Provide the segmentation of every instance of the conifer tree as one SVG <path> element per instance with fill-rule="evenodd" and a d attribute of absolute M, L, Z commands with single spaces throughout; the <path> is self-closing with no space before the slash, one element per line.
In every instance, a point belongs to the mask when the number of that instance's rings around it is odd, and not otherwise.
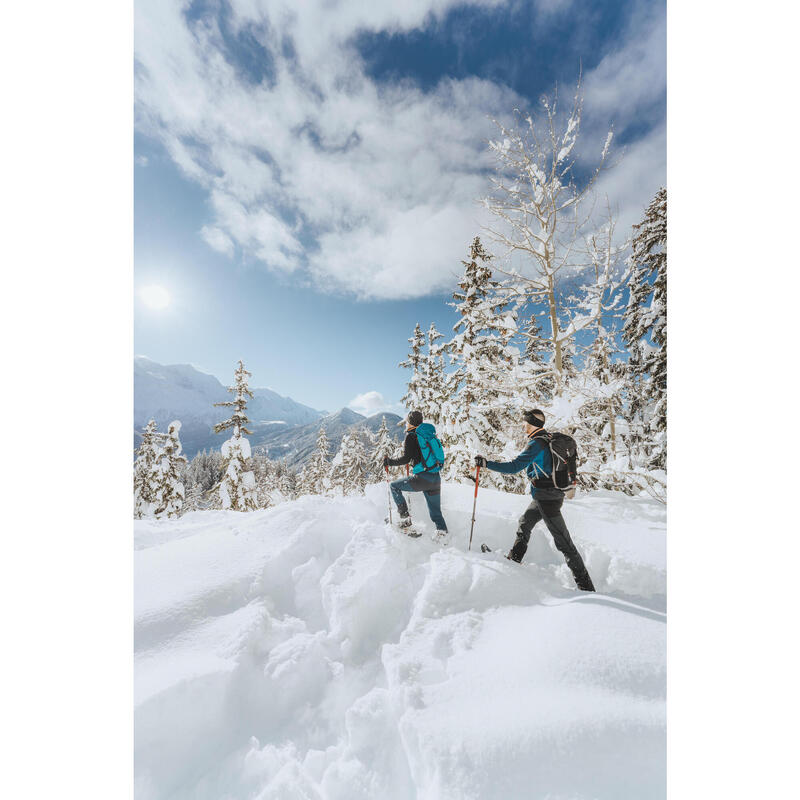
<path fill-rule="evenodd" d="M 623 329 L 623 339 L 631 349 L 632 355 L 628 365 L 634 381 L 638 381 L 644 397 L 652 407 L 650 427 L 655 434 L 650 459 L 650 467 L 666 470 L 667 355 L 667 190 L 661 187 L 646 210 L 644 219 L 634 227 L 634 235 L 629 263 L 631 268 L 629 283 L 630 293 Z"/>
<path fill-rule="evenodd" d="M 297 494 L 300 496 L 315 494 L 315 486 L 312 475 L 312 471 L 309 464 L 305 464 L 302 468 L 297 478 L 296 487 Z"/>
<path fill-rule="evenodd" d="M 196 454 L 189 464 L 186 473 L 188 486 L 199 485 L 204 493 L 215 487 L 222 477 L 222 463 L 221 454 L 217 451 L 204 450 Z"/>
<path fill-rule="evenodd" d="M 270 508 L 273 504 L 272 494 L 277 488 L 277 479 L 276 464 L 272 461 L 265 454 L 258 457 L 253 456 L 253 468 L 256 484 L 257 503 L 259 508 Z"/>
<path fill-rule="evenodd" d="M 136 460 L 134 466 L 134 515 L 136 519 L 152 515 L 154 511 L 154 506 L 158 484 L 157 468 L 161 452 L 162 434 L 158 433 L 155 420 L 150 420 L 144 429 L 142 435 L 142 440 L 136 454 Z"/>
<path fill-rule="evenodd" d="M 234 410 L 229 418 L 215 425 L 214 430 L 216 434 L 231 429 L 232 437 L 223 444 L 221 450 L 223 458 L 223 476 L 217 490 L 221 507 L 237 511 L 251 511 L 257 508 L 257 495 L 255 478 L 250 468 L 251 451 L 249 441 L 241 434 L 253 434 L 246 427 L 250 421 L 246 413 L 247 397 L 254 397 L 248 386 L 249 373 L 240 359 L 236 370 L 234 386 L 228 387 L 228 391 L 235 395 L 234 400 L 215 403 L 214 406 L 232 407 Z"/>
<path fill-rule="evenodd" d="M 330 444 L 324 426 L 321 426 L 318 433 L 315 450 L 304 470 L 306 473 L 303 484 L 309 489 L 311 494 L 325 494 L 332 488 L 331 479 L 331 464 L 329 460 L 329 452 Z"/>
<path fill-rule="evenodd" d="M 186 513 L 197 511 L 201 509 L 201 505 L 203 501 L 203 490 L 200 484 L 195 484 L 187 492 L 183 508 L 183 512 Z"/>
<path fill-rule="evenodd" d="M 362 440 L 357 430 L 351 429 L 343 436 L 339 450 L 334 461 L 333 481 L 335 486 L 342 489 L 343 494 L 359 493 L 363 494 L 366 483 L 370 465 Z"/>
<path fill-rule="evenodd" d="M 423 414 L 424 420 L 438 427 L 441 422 L 443 404 L 449 397 L 447 380 L 444 365 L 444 349 L 443 345 L 438 344 L 438 340 L 445 337 L 436 328 L 435 324 L 431 323 L 427 333 L 427 352 L 424 357 L 422 365 L 422 385 L 419 409 Z"/>
<path fill-rule="evenodd" d="M 297 495 L 297 478 L 296 474 L 287 468 L 283 472 L 279 477 L 278 482 L 278 489 L 285 499 L 289 501 L 296 499 Z"/>
<path fill-rule="evenodd" d="M 406 359 L 398 366 L 412 370 L 408 381 L 406 394 L 401 398 L 401 403 L 409 410 L 419 409 L 424 402 L 424 355 L 421 351 L 426 341 L 419 324 L 417 322 L 412 337 L 408 339 L 411 349 Z"/>
<path fill-rule="evenodd" d="M 163 437 L 160 457 L 157 462 L 156 467 L 154 509 L 155 516 L 177 517 L 181 514 L 185 495 L 185 488 L 181 478 L 181 471 L 187 460 L 182 454 L 182 448 L 179 438 L 181 423 L 176 420 L 169 424 L 167 434 Z"/>
<path fill-rule="evenodd" d="M 554 386 L 553 369 L 551 361 L 552 351 L 552 343 L 543 336 L 541 327 L 537 319 L 537 313 L 535 308 L 531 313 L 523 333 L 525 343 L 522 359 L 523 382 L 527 391 L 527 405 L 538 407 L 546 405 L 552 397 Z"/>
<path fill-rule="evenodd" d="M 372 473 L 374 478 L 380 481 L 384 480 L 385 474 L 383 463 L 385 457 L 392 458 L 396 448 L 396 443 L 391 439 L 385 417 L 384 415 L 380 428 L 377 433 L 372 453 Z"/>
<path fill-rule="evenodd" d="M 509 344 L 517 331 L 515 310 L 508 308 L 509 300 L 497 291 L 499 284 L 492 280 L 492 273 L 488 263 L 491 257 L 484 249 L 479 238 L 475 237 L 470 247 L 469 260 L 462 262 L 466 270 L 459 283 L 461 291 L 454 293 L 455 306 L 460 318 L 454 327 L 455 335 L 445 347 L 456 367 L 454 379 L 457 388 L 454 395 L 447 401 L 445 411 L 444 442 L 447 454 L 447 479 L 460 481 L 471 478 L 474 473 L 473 456 L 480 452 L 504 453 L 514 437 L 513 427 L 518 424 L 515 394 L 515 372 L 519 357 L 518 349 Z M 499 488 L 513 487 L 519 484 L 518 478 L 488 472 L 486 482 Z"/>

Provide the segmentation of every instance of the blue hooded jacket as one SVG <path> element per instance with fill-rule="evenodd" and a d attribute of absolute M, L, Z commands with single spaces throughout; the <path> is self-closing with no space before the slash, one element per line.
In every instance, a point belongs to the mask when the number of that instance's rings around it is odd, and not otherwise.
<path fill-rule="evenodd" d="M 535 431 L 529 438 L 529 442 L 525 449 L 514 459 L 509 462 L 497 462 L 487 460 L 487 469 L 505 474 L 517 473 L 524 468 L 531 484 L 530 490 L 533 497 L 537 490 L 533 485 L 532 481 L 538 478 L 550 478 L 552 474 L 552 457 L 549 446 L 543 441 L 533 438 L 539 431 Z"/>

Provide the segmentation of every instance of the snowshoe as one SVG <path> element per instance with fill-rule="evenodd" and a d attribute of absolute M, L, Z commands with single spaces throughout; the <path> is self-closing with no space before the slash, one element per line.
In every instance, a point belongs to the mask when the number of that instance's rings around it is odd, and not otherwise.
<path fill-rule="evenodd" d="M 414 529 L 412 525 L 412 521 L 410 517 L 401 518 L 398 522 L 390 522 L 389 517 L 385 518 L 385 522 L 398 531 L 412 538 L 419 538 L 422 534 Z"/>
<path fill-rule="evenodd" d="M 482 543 L 480 547 L 482 553 L 489 553 L 493 552 L 491 548 L 490 548 L 484 543 Z"/>
<path fill-rule="evenodd" d="M 442 546 L 447 546 L 450 542 L 449 532 L 445 530 L 436 530 L 431 538 L 433 542 Z"/>

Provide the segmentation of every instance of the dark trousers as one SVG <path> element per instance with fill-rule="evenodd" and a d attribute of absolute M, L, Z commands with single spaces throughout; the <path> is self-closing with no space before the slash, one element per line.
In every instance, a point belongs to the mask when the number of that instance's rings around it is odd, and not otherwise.
<path fill-rule="evenodd" d="M 401 492 L 423 492 L 425 497 L 430 517 L 438 530 L 446 531 L 447 527 L 441 511 L 441 479 L 438 473 L 423 473 L 394 481 L 390 485 L 392 494 L 401 517 L 409 516 L 408 506 Z"/>
<path fill-rule="evenodd" d="M 515 542 L 508 556 L 515 561 L 520 563 L 527 549 L 532 529 L 539 521 L 543 520 L 553 538 L 556 547 L 563 555 L 575 579 L 577 587 L 585 591 L 596 591 L 580 554 L 572 541 L 561 511 L 564 498 L 563 492 L 556 489 L 537 489 L 533 500 L 520 518 Z"/>

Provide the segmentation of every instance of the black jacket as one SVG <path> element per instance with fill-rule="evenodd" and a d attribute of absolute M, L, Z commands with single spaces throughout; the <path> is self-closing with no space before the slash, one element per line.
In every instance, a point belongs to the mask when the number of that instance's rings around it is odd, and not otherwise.
<path fill-rule="evenodd" d="M 412 467 L 422 462 L 422 456 L 415 428 L 407 432 L 404 442 L 404 451 L 402 457 L 395 459 L 389 459 L 388 466 L 400 466 L 411 463 Z"/>

